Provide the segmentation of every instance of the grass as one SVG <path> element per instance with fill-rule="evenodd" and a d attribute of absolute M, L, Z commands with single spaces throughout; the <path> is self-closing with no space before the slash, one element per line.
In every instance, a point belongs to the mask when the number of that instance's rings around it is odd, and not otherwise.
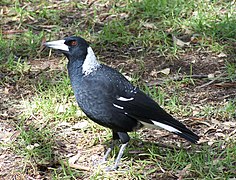
<path fill-rule="evenodd" d="M 16 118 L 13 123 L 16 130 L 21 132 L 13 143 L 1 143 L 0 146 L 8 147 L 15 153 L 20 155 L 26 167 L 20 171 L 24 175 L 46 177 L 50 179 L 118 179 L 122 178 L 131 179 L 163 179 L 184 177 L 186 179 L 228 179 L 236 177 L 235 171 L 236 145 L 233 133 L 236 114 L 236 108 L 233 88 L 224 87 L 220 89 L 209 87 L 197 89 L 197 87 L 209 81 L 208 79 L 196 79 L 189 77 L 183 77 L 180 81 L 171 80 L 170 76 L 181 75 L 193 75 L 195 71 L 194 63 L 188 62 L 190 66 L 186 69 L 176 62 L 183 62 L 183 55 L 198 55 L 202 57 L 209 55 L 217 60 L 223 60 L 218 71 L 224 75 L 215 82 L 234 84 L 236 71 L 234 55 L 235 34 L 236 24 L 235 12 L 236 4 L 229 1 L 144 0 L 140 1 L 133 0 L 108 2 L 99 0 L 100 6 L 73 1 L 67 2 L 28 1 L 24 2 L 4 0 L 0 6 L 2 19 L 0 33 L 0 62 L 1 79 L 0 86 L 4 101 L 10 109 L 14 109 L 13 113 Z M 61 55 L 56 56 L 54 51 L 42 50 L 42 43 L 46 40 L 58 39 L 71 34 L 80 35 L 88 39 L 101 60 L 108 64 L 110 59 L 114 59 L 113 65 L 119 64 L 120 59 L 126 60 L 121 71 L 131 77 L 131 81 L 143 90 L 169 112 L 179 119 L 189 119 L 185 122 L 203 137 L 203 142 L 197 146 L 191 146 L 171 135 L 156 130 L 152 131 L 142 130 L 131 134 L 132 138 L 122 160 L 121 171 L 106 173 L 98 168 L 90 172 L 72 168 L 65 162 L 79 150 L 84 151 L 100 145 L 108 145 L 111 138 L 110 131 L 90 121 L 85 127 L 72 129 L 73 125 L 88 120 L 77 107 L 66 70 L 65 60 Z M 156 69 L 152 62 L 163 64 L 162 59 L 167 65 L 157 66 L 158 71 L 168 67 L 179 67 L 168 75 L 157 74 L 155 78 L 150 78 L 151 74 L 146 67 L 150 62 L 151 70 Z M 62 67 L 57 69 L 40 67 L 39 61 L 51 62 L 56 57 L 56 66 Z M 175 44 L 172 39 L 172 35 L 185 42 L 189 42 L 190 46 L 182 47 Z M 161 78 L 161 83 L 157 86 L 149 86 L 145 81 L 155 81 Z M 98 151 L 84 153 L 88 162 Z M 119 149 L 115 149 L 107 165 L 112 164 Z M 35 70 L 30 62 L 34 59 L 39 66 Z M 214 65 L 206 64 L 209 68 L 209 72 L 203 72 L 209 74 Z M 223 58 L 216 56 L 223 52 L 227 56 Z M 164 148 L 163 144 L 175 148 Z M 14 28 L 15 32 L 7 31 Z"/>
<path fill-rule="evenodd" d="M 38 165 L 41 164 L 49 164 L 53 159 L 53 147 L 52 149 L 53 144 L 52 137 L 53 139 L 52 132 L 48 129 L 38 129 L 38 127 L 33 127 L 31 124 L 29 127 L 25 128 L 22 126 L 19 127 L 19 130 L 21 133 L 18 138 L 18 142 L 17 146 L 16 151 L 26 158 L 35 161 Z"/>

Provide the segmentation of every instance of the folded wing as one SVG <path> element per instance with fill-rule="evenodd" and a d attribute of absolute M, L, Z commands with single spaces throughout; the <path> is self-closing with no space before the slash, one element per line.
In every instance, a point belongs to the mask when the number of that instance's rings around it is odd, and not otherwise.
<path fill-rule="evenodd" d="M 165 111 L 153 100 L 144 93 L 138 89 L 134 89 L 136 90 L 128 97 L 125 97 L 121 96 L 117 97 L 113 104 L 118 108 L 122 108 L 122 109 L 126 115 L 137 120 L 142 124 L 145 126 L 159 127 L 174 133 L 180 136 L 193 143 L 195 143 L 199 140 L 199 136 L 198 136 L 191 131 L 184 125 L 180 122 L 175 119 L 169 114 Z"/>

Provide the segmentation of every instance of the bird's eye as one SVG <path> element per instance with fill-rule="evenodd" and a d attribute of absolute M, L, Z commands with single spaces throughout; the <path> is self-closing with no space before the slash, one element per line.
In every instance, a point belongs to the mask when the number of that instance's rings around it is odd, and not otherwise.
<path fill-rule="evenodd" d="M 71 41 L 69 41 L 68 45 L 71 46 L 76 46 L 78 44 L 77 41 L 73 40 Z"/>

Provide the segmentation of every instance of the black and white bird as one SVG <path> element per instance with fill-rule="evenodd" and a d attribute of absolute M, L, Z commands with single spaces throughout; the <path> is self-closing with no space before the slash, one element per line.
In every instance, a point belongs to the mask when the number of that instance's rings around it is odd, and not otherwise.
<path fill-rule="evenodd" d="M 130 132 L 138 129 L 142 127 L 158 127 L 178 135 L 193 143 L 197 143 L 199 137 L 180 122 L 175 119 L 158 105 L 158 104 L 138 88 L 133 86 L 123 75 L 114 69 L 98 62 L 92 49 L 84 39 L 80 37 L 72 36 L 61 40 L 46 42 L 45 46 L 61 51 L 69 60 L 67 67 L 74 94 L 77 102 L 79 106 L 88 117 L 95 122 L 112 130 L 113 136 L 113 140 L 119 140 L 122 144 L 115 162 L 110 170 L 113 170 L 117 168 L 125 148 L 129 142 L 130 138 L 127 132 Z M 114 145 L 112 142 L 112 146 L 107 150 L 103 159 L 105 161 L 112 149 Z"/>

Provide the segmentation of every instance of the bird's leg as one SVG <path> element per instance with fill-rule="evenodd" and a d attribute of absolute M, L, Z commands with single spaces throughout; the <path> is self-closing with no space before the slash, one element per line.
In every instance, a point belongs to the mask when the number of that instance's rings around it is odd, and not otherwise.
<path fill-rule="evenodd" d="M 102 164 L 106 162 L 107 158 L 111 152 L 114 148 L 115 144 L 115 140 L 113 140 L 112 143 L 105 153 L 105 154 L 100 162 L 100 164 Z"/>
<path fill-rule="evenodd" d="M 118 155 L 113 166 L 107 168 L 106 170 L 109 171 L 116 170 L 118 166 L 120 161 L 125 149 L 128 144 L 128 142 L 123 144 L 122 144 L 119 151 Z"/>
<path fill-rule="evenodd" d="M 94 166 L 101 165 L 105 163 L 109 155 L 114 148 L 115 144 L 115 140 L 112 140 L 112 142 L 108 149 L 106 150 L 104 155 L 101 160 L 93 162 L 93 164 Z"/>
<path fill-rule="evenodd" d="M 115 163 L 112 167 L 108 167 L 107 170 L 107 171 L 116 170 L 118 166 L 124 151 L 126 147 L 127 146 L 130 139 L 129 134 L 128 136 L 127 132 L 117 132 L 113 131 L 113 139 L 120 139 L 120 140 L 122 144 L 119 151 L 118 155 L 115 161 Z"/>
<path fill-rule="evenodd" d="M 113 129 L 112 132 L 112 134 L 113 138 L 112 143 L 108 149 L 107 150 L 104 156 L 101 161 L 101 164 L 105 163 L 107 159 L 107 158 L 111 152 L 114 148 L 116 140 L 119 140 L 119 135 L 117 133 L 117 131 L 116 133 Z"/>
<path fill-rule="evenodd" d="M 128 142 L 126 143 L 121 145 L 117 158 L 116 158 L 114 166 L 113 165 L 112 170 L 118 169 L 117 168 L 123 154 L 125 149 L 128 144 Z"/>

